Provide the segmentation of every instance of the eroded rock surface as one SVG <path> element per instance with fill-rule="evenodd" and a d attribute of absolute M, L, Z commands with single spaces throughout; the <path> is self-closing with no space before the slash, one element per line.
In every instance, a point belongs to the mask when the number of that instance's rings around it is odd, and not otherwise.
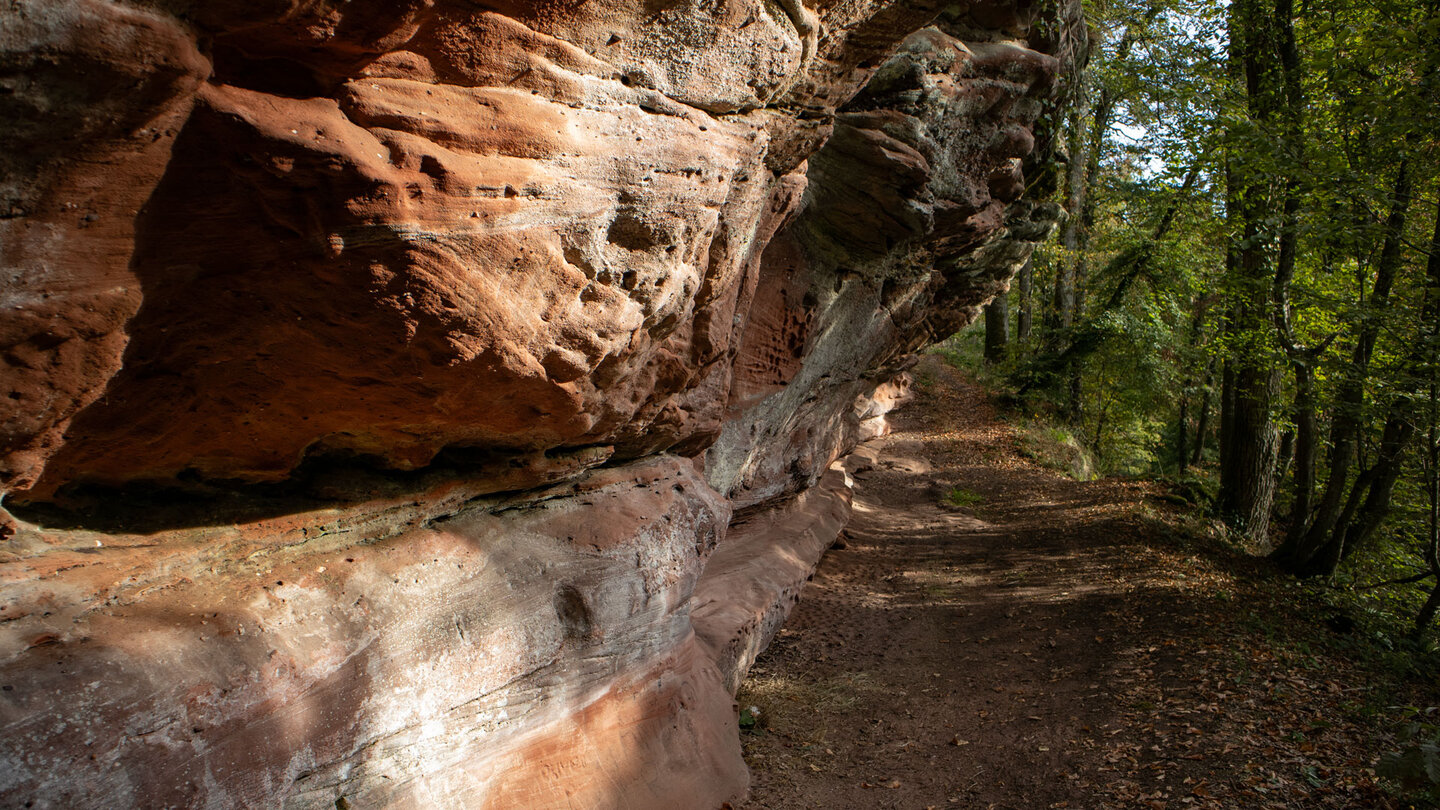
<path fill-rule="evenodd" d="M 915 350 L 969 322 L 1051 228 L 1059 210 L 1042 201 L 1051 147 L 1040 119 L 1083 47 L 1077 6 L 1010 2 L 623 2 L 16 0 L 0 13 L 0 393 L 0 533 L 0 798 L 37 807 L 136 806 L 713 807 L 745 791 L 729 695 L 849 513 L 844 474 L 831 463 L 883 427 Z"/>

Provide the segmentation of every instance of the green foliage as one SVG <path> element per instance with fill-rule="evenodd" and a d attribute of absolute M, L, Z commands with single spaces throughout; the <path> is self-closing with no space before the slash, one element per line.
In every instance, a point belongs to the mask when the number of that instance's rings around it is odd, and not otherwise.
<path fill-rule="evenodd" d="M 987 372 L 983 357 L 983 349 L 984 337 L 983 332 L 978 323 L 931 347 L 929 351 L 943 358 L 948 364 L 957 369 L 983 378 Z"/>
<path fill-rule="evenodd" d="M 1096 478 L 1096 465 L 1092 455 L 1068 429 L 1037 418 L 1022 421 L 1016 426 L 1017 448 L 1022 455 L 1049 469 L 1055 470 L 1079 481 L 1087 481 Z"/>
<path fill-rule="evenodd" d="M 1176 382 L 1176 368 L 1154 348 L 1173 343 L 1169 326 L 1161 314 L 1144 306 L 1129 306 L 1101 314 L 1095 321 L 1105 339 L 1088 364 L 1090 384 L 1085 387 L 1085 403 L 1081 425 L 1089 439 L 1090 447 L 1111 472 L 1128 475 L 1142 475 L 1159 469 L 1159 452 L 1164 445 L 1165 399 Z"/>
<path fill-rule="evenodd" d="M 753 732 L 759 732 L 763 727 L 760 718 L 768 716 L 757 706 L 752 705 L 741 709 L 738 718 L 738 725 L 742 731 Z"/>
<path fill-rule="evenodd" d="M 948 491 L 944 497 L 944 502 L 952 506 L 961 507 L 968 507 L 977 505 L 985 501 L 985 497 L 981 494 L 970 491 L 960 487 L 954 487 Z"/>
<path fill-rule="evenodd" d="M 1440 138 L 1434 125 L 1434 99 L 1440 96 L 1440 4 L 1431 0 L 1316 0 L 1287 4 L 1274 0 L 1092 0 L 1086 8 L 1098 37 L 1077 98 L 1079 109 L 1062 123 L 1071 161 L 1062 198 L 1073 211 L 1060 237 L 1036 251 L 1028 301 L 1012 286 L 1010 312 L 1033 312 L 1035 328 L 1026 340 L 1012 339 L 1004 362 L 985 367 L 980 360 L 980 329 L 969 330 L 943 349 L 957 366 L 983 375 L 1013 394 L 1029 419 L 1019 432 L 1023 451 L 1081 479 L 1097 473 L 1161 477 L 1187 482 L 1180 498 L 1197 505 L 1214 504 L 1225 370 L 1251 366 L 1284 370 L 1266 405 L 1271 423 L 1293 441 L 1305 408 L 1316 428 L 1314 502 L 1333 484 L 1354 520 L 1371 485 L 1362 475 L 1377 466 L 1387 425 L 1408 424 L 1412 434 L 1379 530 L 1345 553 L 1333 585 L 1343 589 L 1410 577 L 1431 565 L 1430 501 L 1436 466 L 1418 446 L 1425 444 L 1440 340 L 1427 308 L 1427 266 L 1440 193 Z M 1413 656 L 1429 653 L 1405 640 L 1433 581 L 1331 592 L 1381 644 Z M 1271 540 L 1278 543 L 1292 518 L 1303 529 L 1313 514 L 1290 515 L 1301 482 L 1293 453 L 1277 464 L 1278 491 Z M 1356 417 L 1356 431 L 1339 441 L 1355 449 L 1354 462 L 1327 481 L 1332 429 L 1346 415 Z M 1387 239 L 1402 165 L 1416 190 L 1395 239 Z M 1387 241 L 1399 245 L 1393 285 L 1385 297 L 1375 288 Z M 1309 404 L 1298 400 L 1301 368 L 1314 389 Z M 1360 352 L 1366 333 L 1374 334 L 1372 349 Z M 1351 389 L 1360 391 L 1357 405 L 1346 404 Z"/>
<path fill-rule="evenodd" d="M 1384 753 L 1376 765 L 1377 774 L 1396 783 L 1416 798 L 1430 802 L 1440 802 L 1440 726 L 1435 723 L 1436 707 L 1430 707 L 1423 710 L 1410 709 L 1413 719 L 1403 725 L 1398 735 L 1399 749 Z"/>

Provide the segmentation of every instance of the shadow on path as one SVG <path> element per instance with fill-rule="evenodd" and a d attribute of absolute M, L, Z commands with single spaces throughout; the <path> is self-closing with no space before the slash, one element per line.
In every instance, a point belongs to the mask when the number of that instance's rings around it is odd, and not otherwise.
<path fill-rule="evenodd" d="M 1265 702 L 1287 666 L 1282 655 L 1257 674 L 1254 690 L 1233 697 L 1233 680 L 1255 670 L 1233 640 L 1232 580 L 1166 537 L 1167 527 L 1146 505 L 1147 484 L 1112 480 L 1077 482 L 1027 461 L 981 391 L 954 370 L 927 356 L 927 389 L 895 421 L 895 432 L 853 457 L 855 508 L 846 543 L 828 552 L 773 645 L 760 657 L 738 696 L 741 707 L 759 707 L 758 727 L 743 737 L 753 785 L 745 810 L 816 808 L 1071 808 L 1370 807 L 1372 799 L 1333 792 L 1317 805 L 1300 775 L 1339 774 L 1362 787 L 1369 762 L 1353 756 L 1354 738 L 1337 739 L 1329 753 L 1293 744 L 1295 764 L 1282 764 L 1234 740 L 1303 740 L 1310 726 L 1266 728 L 1281 716 Z M 952 506 L 945 496 L 958 488 L 967 506 Z"/>

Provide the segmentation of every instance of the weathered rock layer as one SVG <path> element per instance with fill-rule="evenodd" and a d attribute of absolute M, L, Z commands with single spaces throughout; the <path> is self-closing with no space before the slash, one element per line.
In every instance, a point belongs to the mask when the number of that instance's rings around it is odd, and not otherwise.
<path fill-rule="evenodd" d="M 915 350 L 969 322 L 1051 227 L 1058 210 L 1040 201 L 1050 150 L 1043 121 L 1082 45 L 1075 3 L 744 0 L 616 3 L 335 0 L 17 0 L 0 13 L 0 391 L 0 494 L 0 798 L 29 806 L 253 806 L 712 807 L 745 791 L 730 695 L 847 516 L 848 488 L 835 460 L 882 426 Z"/>

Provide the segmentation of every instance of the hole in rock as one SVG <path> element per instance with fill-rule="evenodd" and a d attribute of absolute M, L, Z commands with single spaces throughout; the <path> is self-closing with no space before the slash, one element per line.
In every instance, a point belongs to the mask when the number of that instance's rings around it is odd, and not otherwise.
<path fill-rule="evenodd" d="M 554 605 L 562 630 L 567 638 L 585 638 L 593 635 L 594 629 L 591 612 L 583 597 L 577 589 L 569 585 L 563 585 L 555 592 Z"/>
<path fill-rule="evenodd" d="M 660 240 L 652 227 L 632 213 L 622 211 L 612 222 L 607 232 L 607 241 L 627 250 L 642 251 L 656 246 Z"/>

